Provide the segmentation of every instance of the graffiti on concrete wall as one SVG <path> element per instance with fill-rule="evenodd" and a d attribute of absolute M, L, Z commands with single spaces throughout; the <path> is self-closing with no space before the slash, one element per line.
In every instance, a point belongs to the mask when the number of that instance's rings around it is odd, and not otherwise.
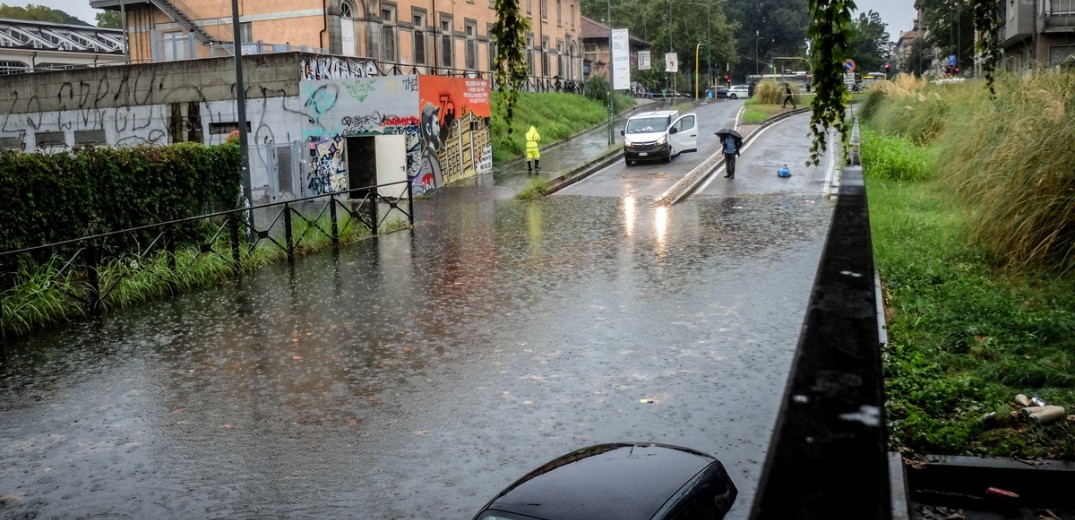
<path fill-rule="evenodd" d="M 488 83 L 483 80 L 423 76 L 420 81 L 419 95 L 423 114 L 422 128 L 426 143 L 427 152 L 434 156 L 422 161 L 423 169 L 417 173 L 423 189 L 431 189 L 461 179 L 470 177 L 491 169 L 491 139 L 489 125 L 490 113 Z"/>
<path fill-rule="evenodd" d="M 311 165 L 308 171 L 305 185 L 306 195 L 318 195 L 335 192 L 347 189 L 347 167 L 343 151 L 342 137 L 336 137 L 319 139 L 308 143 Z"/>
<path fill-rule="evenodd" d="M 382 76 L 374 60 L 357 58 L 322 56 L 304 56 L 301 61 L 301 79 L 306 81 L 325 80 L 334 80 Z"/>

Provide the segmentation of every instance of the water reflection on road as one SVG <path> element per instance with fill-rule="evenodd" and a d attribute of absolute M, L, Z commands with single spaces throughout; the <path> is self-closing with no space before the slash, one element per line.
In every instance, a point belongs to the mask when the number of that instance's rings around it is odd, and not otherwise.
<path fill-rule="evenodd" d="M 742 492 L 732 517 L 746 517 L 803 315 L 831 210 L 830 203 L 810 195 L 699 200 L 660 210 L 648 200 L 578 197 L 521 202 L 496 196 L 494 187 L 479 187 L 444 191 L 420 203 L 417 228 L 299 261 L 293 270 L 277 265 L 226 286 L 132 308 L 92 323 L 78 324 L 7 345 L 0 360 L 0 516 L 127 516 L 139 518 L 227 517 L 466 518 L 502 487 L 544 461 L 587 444 L 621 440 L 660 441 L 703 450 L 722 458 Z"/>

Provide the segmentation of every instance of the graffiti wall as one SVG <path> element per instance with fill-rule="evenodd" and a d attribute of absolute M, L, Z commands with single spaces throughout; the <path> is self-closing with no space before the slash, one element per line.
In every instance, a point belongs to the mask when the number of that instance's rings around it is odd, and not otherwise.
<path fill-rule="evenodd" d="M 374 60 L 365 59 L 317 55 L 304 55 L 301 61 L 301 79 L 305 81 L 328 80 L 354 78 L 373 77 L 382 75 L 378 69 Z"/>
<path fill-rule="evenodd" d="M 470 79 L 435 76 L 421 76 L 419 83 L 419 104 L 421 108 L 422 134 L 426 149 L 420 168 L 416 175 L 415 186 L 426 190 L 491 170 L 490 109 L 488 83 L 481 79 Z"/>
<path fill-rule="evenodd" d="M 342 150 L 345 137 L 353 136 L 404 135 L 406 145 L 406 170 L 416 195 L 453 181 L 487 171 L 491 166 L 488 90 L 486 81 L 432 76 L 393 76 L 386 77 L 307 81 L 300 82 L 300 99 L 305 115 L 303 137 L 310 155 L 304 184 L 307 195 L 345 188 L 347 176 L 346 153 Z"/>

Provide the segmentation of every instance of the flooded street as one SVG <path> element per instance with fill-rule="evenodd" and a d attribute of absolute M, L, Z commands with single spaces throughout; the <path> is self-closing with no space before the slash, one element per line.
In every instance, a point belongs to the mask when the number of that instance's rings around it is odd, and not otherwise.
<path fill-rule="evenodd" d="M 531 202 L 515 201 L 499 186 L 445 190 L 417 203 L 416 231 L 399 232 L 286 265 L 273 266 L 224 286 L 130 308 L 93 322 L 75 324 L 5 345 L 0 355 L 0 517 L 197 518 L 468 518 L 499 490 L 545 461 L 582 446 L 625 439 L 685 445 L 722 459 L 741 493 L 730 518 L 747 517 L 831 214 L 832 203 L 815 194 L 696 199 L 670 208 L 656 208 L 649 199 L 566 196 Z"/>

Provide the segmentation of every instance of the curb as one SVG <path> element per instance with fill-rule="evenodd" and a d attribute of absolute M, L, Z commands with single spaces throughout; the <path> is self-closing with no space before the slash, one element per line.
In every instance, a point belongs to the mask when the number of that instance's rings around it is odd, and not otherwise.
<path fill-rule="evenodd" d="M 1035 460 L 928 455 L 921 460 L 904 461 L 891 477 L 893 481 L 902 481 L 906 497 L 897 497 L 894 485 L 893 501 L 894 509 L 900 498 L 905 498 L 905 505 L 913 501 L 922 504 L 965 508 L 973 510 L 998 511 L 1026 508 L 1035 510 L 1050 509 L 1070 512 L 1075 509 L 1075 498 L 1070 491 L 1075 488 L 1075 461 Z M 989 490 L 997 489 L 1017 494 L 1009 497 Z M 895 459 L 899 454 L 891 454 Z"/>

